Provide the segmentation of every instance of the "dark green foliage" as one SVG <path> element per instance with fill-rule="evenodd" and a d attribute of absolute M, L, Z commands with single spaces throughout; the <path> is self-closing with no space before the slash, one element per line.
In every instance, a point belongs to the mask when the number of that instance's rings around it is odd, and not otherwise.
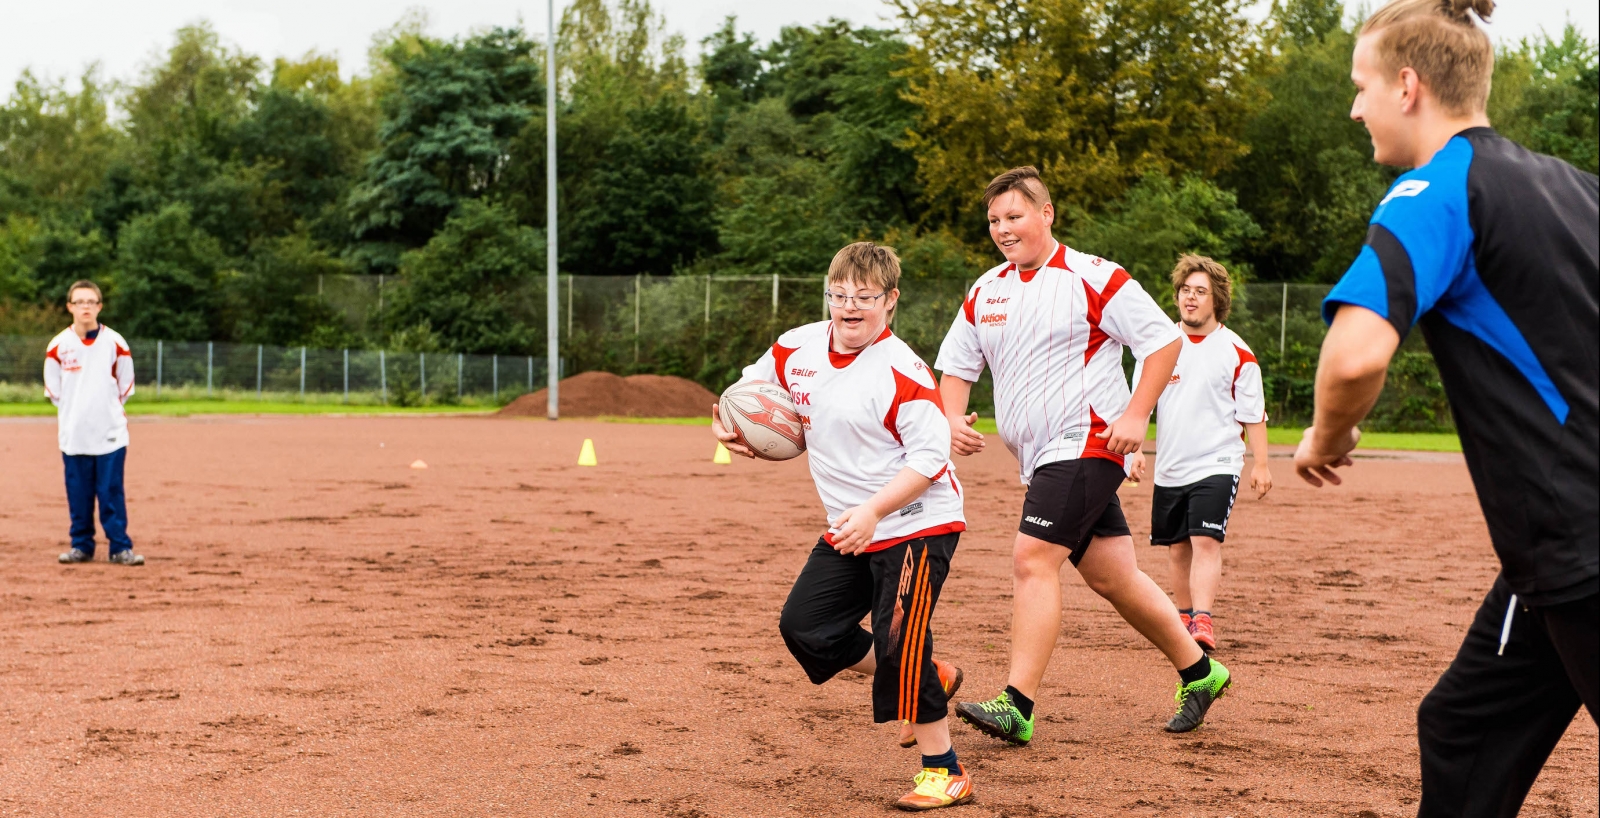
<path fill-rule="evenodd" d="M 517 224 L 509 209 L 468 199 L 423 248 L 402 256 L 401 271 L 405 285 L 398 290 L 384 319 L 394 332 L 410 332 L 408 346 L 425 352 L 429 347 L 467 353 L 533 353 L 543 337 L 533 324 L 532 306 L 543 307 L 530 287 L 534 272 L 543 269 L 545 248 L 543 238 L 533 229 Z M 437 338 L 436 343 L 418 339 Z"/>
<path fill-rule="evenodd" d="M 133 217 L 119 234 L 118 269 L 108 296 L 105 319 L 127 337 L 198 341 L 216 337 L 221 322 L 217 275 L 227 259 L 218 241 L 193 224 L 191 212 L 187 204 L 170 204 L 153 213 Z"/>

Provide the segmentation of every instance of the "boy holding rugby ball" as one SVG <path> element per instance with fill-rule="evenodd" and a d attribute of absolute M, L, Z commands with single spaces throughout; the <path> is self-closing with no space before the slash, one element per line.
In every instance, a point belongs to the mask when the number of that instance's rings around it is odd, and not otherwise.
<path fill-rule="evenodd" d="M 784 605 L 778 626 L 787 646 L 813 683 L 822 684 L 845 669 L 873 676 L 873 720 L 905 723 L 903 745 L 917 744 L 924 756 L 912 790 L 895 803 L 904 810 L 924 810 L 964 803 L 973 797 L 973 785 L 952 748 L 946 717 L 949 699 L 960 680 L 960 670 L 932 658 L 931 616 L 965 522 L 960 488 L 950 462 L 950 432 L 931 370 L 888 328 L 898 297 L 899 261 L 892 249 L 861 241 L 841 249 L 830 264 L 826 288 L 831 319 L 789 330 L 755 363 L 744 370 L 742 382 L 766 381 L 787 389 L 806 431 L 811 472 L 830 524 L 813 548 Z M 713 407 L 713 433 L 735 454 L 754 456 L 722 422 L 717 407 Z M 858 624 L 870 612 L 871 632 Z"/>

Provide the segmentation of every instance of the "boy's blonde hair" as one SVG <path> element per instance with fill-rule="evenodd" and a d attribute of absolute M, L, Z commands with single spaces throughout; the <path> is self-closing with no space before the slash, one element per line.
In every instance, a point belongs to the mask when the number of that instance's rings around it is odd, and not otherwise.
<path fill-rule="evenodd" d="M 1198 272 L 1204 272 L 1209 279 L 1215 318 L 1220 323 L 1225 321 L 1231 309 L 1231 278 L 1224 266 L 1209 257 L 1184 253 L 1180 258 L 1170 274 L 1175 298 L 1190 276 Z"/>
<path fill-rule="evenodd" d="M 901 272 L 900 260 L 893 248 L 868 241 L 862 241 L 847 245 L 836 253 L 830 264 L 827 276 L 827 284 L 847 282 L 879 289 L 885 294 L 897 288 Z M 893 319 L 893 308 L 888 311 L 888 318 Z"/>
<path fill-rule="evenodd" d="M 1486 33 L 1471 19 L 1474 12 L 1480 20 L 1487 21 L 1495 8 L 1495 0 L 1394 0 L 1376 11 L 1363 25 L 1360 35 L 1377 34 L 1374 45 L 1379 62 L 1390 79 L 1396 77 L 1403 68 L 1411 67 L 1431 90 L 1447 113 L 1458 117 L 1484 111 L 1490 93 L 1494 59 L 1493 47 Z"/>
<path fill-rule="evenodd" d="M 77 290 L 82 289 L 91 290 L 95 295 L 97 300 L 104 302 L 104 297 L 100 288 L 93 282 L 89 280 L 77 280 L 68 287 L 67 296 L 68 303 L 72 298 L 72 294 Z"/>

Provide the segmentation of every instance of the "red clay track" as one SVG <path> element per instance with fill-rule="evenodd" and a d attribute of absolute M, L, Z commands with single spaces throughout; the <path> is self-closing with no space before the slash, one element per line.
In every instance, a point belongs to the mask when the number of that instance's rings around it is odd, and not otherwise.
<path fill-rule="evenodd" d="M 894 747 L 893 725 L 871 725 L 867 684 L 852 678 L 813 688 L 787 655 L 775 628 L 778 609 L 823 520 L 803 463 L 714 465 L 706 428 L 467 418 L 264 418 L 135 421 L 127 473 L 133 534 L 147 566 L 64 565 L 66 515 L 53 422 L 0 422 L 0 617 L 0 815 L 880 816 L 908 786 L 917 755 Z M 1274 461 L 1279 488 L 1263 503 L 1241 498 L 1230 537 L 1218 628 L 1236 684 L 1197 736 L 1163 735 L 1176 674 L 1075 577 L 1066 579 L 1067 621 L 1038 705 L 1042 716 L 1032 747 L 1014 750 L 954 724 L 958 750 L 976 775 L 977 801 L 952 816 L 1154 815 L 1401 816 L 1415 814 L 1414 706 L 1449 660 L 1496 568 L 1465 470 L 1454 457 L 1360 461 L 1344 488 L 1316 492 L 1293 481 L 1286 461 Z M 971 519 L 934 621 L 938 653 L 966 668 L 966 698 L 988 697 L 1004 683 L 1009 613 L 1009 548 L 1021 498 L 1011 458 L 997 445 L 960 465 Z M 1581 712 L 1534 789 L 1525 816 L 1596 815 L 1596 727 Z M 1137 536 L 1147 529 L 1149 487 L 1123 493 Z M 601 466 L 574 466 L 582 438 L 595 439 Z M 1164 552 L 1140 548 L 1146 571 L 1164 581 Z"/>

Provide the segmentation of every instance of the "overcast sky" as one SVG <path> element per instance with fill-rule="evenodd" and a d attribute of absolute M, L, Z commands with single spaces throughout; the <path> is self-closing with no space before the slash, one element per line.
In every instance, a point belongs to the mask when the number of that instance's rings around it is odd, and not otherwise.
<path fill-rule="evenodd" d="M 392 26 L 410 8 L 426 9 L 433 35 L 447 37 L 494 25 L 511 25 L 522 19 L 528 32 L 543 37 L 546 3 L 497 0 L 129 0 L 0 0 L 0 99 L 9 97 L 12 84 L 26 67 L 48 77 L 76 76 L 90 63 L 99 62 L 104 77 L 129 80 L 167 48 L 177 27 L 208 19 L 227 42 L 266 59 L 282 56 L 298 57 L 312 50 L 337 55 L 344 75 L 365 71 L 367 49 L 374 33 Z M 719 27 L 726 15 L 737 13 L 740 31 L 753 31 L 762 42 L 771 39 L 784 25 L 814 24 L 835 16 L 866 25 L 886 25 L 889 6 L 874 0 L 807 0 L 797 3 L 760 0 L 654 0 L 669 29 L 686 35 L 691 57 L 698 53 L 698 41 Z M 1568 0 L 1503 0 L 1490 28 L 1495 39 L 1514 41 L 1542 29 L 1556 35 L 1569 18 L 1593 39 L 1600 26 L 1600 3 Z M 1259 1 L 1257 14 L 1270 4 Z"/>

